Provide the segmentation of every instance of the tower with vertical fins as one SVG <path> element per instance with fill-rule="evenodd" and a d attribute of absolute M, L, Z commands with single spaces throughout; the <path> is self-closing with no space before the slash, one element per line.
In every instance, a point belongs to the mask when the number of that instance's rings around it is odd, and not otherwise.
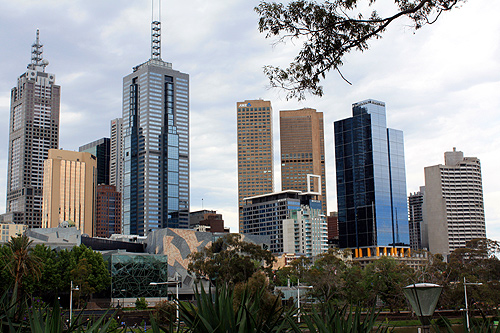
<path fill-rule="evenodd" d="M 17 84 L 11 91 L 11 103 L 10 110 L 8 166 L 6 215 L 11 215 L 10 219 L 17 223 L 22 223 L 32 227 L 41 227 L 42 214 L 44 161 L 48 156 L 48 149 L 58 149 L 59 134 L 60 86 L 55 84 L 55 75 L 44 71 L 49 63 L 43 57 L 43 46 L 40 41 L 39 30 L 36 31 L 36 39 L 31 48 L 31 62 L 24 73 L 18 77 Z"/>
<path fill-rule="evenodd" d="M 171 63 L 161 60 L 161 24 L 159 19 L 152 19 L 151 30 L 151 58 L 146 62 L 134 67 L 132 72 L 123 78 L 123 159 L 122 234 L 146 235 L 152 230 L 169 227 L 178 228 L 187 228 L 189 216 L 189 75 L 173 69 Z"/>

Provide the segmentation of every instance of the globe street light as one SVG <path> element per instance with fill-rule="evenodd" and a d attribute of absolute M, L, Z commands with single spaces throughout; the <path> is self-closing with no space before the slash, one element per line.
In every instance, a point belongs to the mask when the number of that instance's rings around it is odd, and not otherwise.
<path fill-rule="evenodd" d="M 421 323 L 423 332 L 430 332 L 430 327 L 431 319 L 440 295 L 442 287 L 436 284 L 426 283 L 419 283 L 407 286 L 403 288 L 403 292 L 410 303 L 414 312 L 415 312 Z"/>

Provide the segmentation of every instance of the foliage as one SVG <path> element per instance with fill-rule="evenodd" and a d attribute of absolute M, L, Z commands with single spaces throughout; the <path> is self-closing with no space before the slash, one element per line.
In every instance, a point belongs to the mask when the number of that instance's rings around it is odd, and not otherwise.
<path fill-rule="evenodd" d="M 206 292 L 202 286 L 201 291 L 197 289 L 195 295 L 197 307 L 190 303 L 180 303 L 180 319 L 185 323 L 188 328 L 188 332 L 215 332 L 286 332 L 288 327 L 295 325 L 291 319 L 292 312 L 286 312 L 279 306 L 277 300 L 267 314 L 261 311 L 260 312 L 262 289 L 256 293 L 244 292 L 241 297 L 239 306 L 234 309 L 234 294 L 232 290 L 223 284 L 214 291 L 216 293 Z"/>
<path fill-rule="evenodd" d="M 148 308 L 148 303 L 145 298 L 146 297 L 141 297 L 136 299 L 135 304 L 136 309 L 140 310 L 144 310 Z"/>
<path fill-rule="evenodd" d="M 249 278 L 247 282 L 241 282 L 235 285 L 234 290 L 234 299 L 233 308 L 236 310 L 241 306 L 244 295 L 248 293 L 252 295 L 256 294 L 260 294 L 260 298 L 259 315 L 262 316 L 265 314 L 268 314 L 275 310 L 276 304 L 279 300 L 279 298 L 271 292 L 268 280 L 265 275 L 261 272 L 256 272 Z"/>
<path fill-rule="evenodd" d="M 173 302 L 167 300 L 163 300 L 163 301 L 157 303 L 155 306 L 153 314 L 153 318 L 160 324 L 167 324 L 175 322 L 176 318 L 176 304 Z"/>
<path fill-rule="evenodd" d="M 195 274 L 199 278 L 201 277 L 208 278 L 216 284 L 234 284 L 247 281 L 256 271 L 261 270 L 270 276 L 272 265 L 275 259 L 271 252 L 256 244 L 241 240 L 241 235 L 237 234 L 229 234 L 220 238 L 209 246 L 198 252 L 194 252 L 189 255 L 190 261 L 188 267 L 188 271 Z"/>
<path fill-rule="evenodd" d="M 262 1 L 255 9 L 259 16 L 259 31 L 266 33 L 266 38 L 277 38 L 277 42 L 297 41 L 302 43 L 302 48 L 287 69 L 271 66 L 264 66 L 264 72 L 268 77 L 272 87 L 279 87 L 286 90 L 288 99 L 293 98 L 304 99 L 306 92 L 322 97 L 323 91 L 320 81 L 325 78 L 327 71 L 336 70 L 343 77 L 339 70 L 343 63 L 343 58 L 351 51 L 366 51 L 369 47 L 368 42 L 373 39 L 379 39 L 390 24 L 399 19 L 408 18 L 415 30 L 427 24 L 433 23 L 443 12 L 450 11 L 466 0 L 394 0 L 395 6 L 394 13 L 387 16 L 380 16 L 376 10 L 368 11 L 366 3 L 360 0 L 336 1 L 324 1 L 319 3 L 312 0 L 295 0 L 286 4 Z M 368 8 L 372 8 L 376 5 L 383 7 L 384 1 L 368 0 Z"/>

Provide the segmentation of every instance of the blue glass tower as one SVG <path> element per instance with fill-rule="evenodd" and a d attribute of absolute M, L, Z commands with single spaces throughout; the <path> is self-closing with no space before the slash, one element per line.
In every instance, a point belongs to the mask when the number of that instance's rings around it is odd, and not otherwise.
<path fill-rule="evenodd" d="M 385 254 L 388 250 L 395 254 L 397 248 L 408 248 L 409 242 L 403 134 L 402 131 L 386 128 L 386 120 L 385 103 L 373 100 L 368 100 L 353 104 L 352 117 L 334 122 L 338 209 L 339 243 L 339 248 L 350 248 L 359 250 L 360 256 L 364 248 L 369 256 L 372 250 L 377 256 L 382 250 Z"/>
<path fill-rule="evenodd" d="M 132 73 L 123 78 L 123 135 L 124 139 L 123 156 L 124 167 L 123 174 L 123 214 L 122 233 L 127 234 L 146 235 L 152 230 L 160 228 L 187 228 L 189 224 L 189 75 L 172 69 L 172 64 L 162 60 L 160 56 L 160 22 L 154 21 L 152 25 L 152 52 L 151 59 L 144 63 L 135 67 Z"/>

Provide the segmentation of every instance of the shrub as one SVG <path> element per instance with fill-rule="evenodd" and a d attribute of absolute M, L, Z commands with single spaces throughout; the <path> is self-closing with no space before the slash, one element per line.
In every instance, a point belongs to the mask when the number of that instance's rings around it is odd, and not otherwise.
<path fill-rule="evenodd" d="M 144 297 L 140 297 L 142 298 L 137 298 L 135 304 L 136 309 L 140 310 L 144 310 L 148 308 L 148 303 Z"/>
<path fill-rule="evenodd" d="M 155 306 L 153 314 L 153 318 L 160 324 L 167 324 L 172 323 L 176 321 L 176 306 L 174 302 L 166 301 L 168 300 L 163 300 L 155 305 Z"/>

